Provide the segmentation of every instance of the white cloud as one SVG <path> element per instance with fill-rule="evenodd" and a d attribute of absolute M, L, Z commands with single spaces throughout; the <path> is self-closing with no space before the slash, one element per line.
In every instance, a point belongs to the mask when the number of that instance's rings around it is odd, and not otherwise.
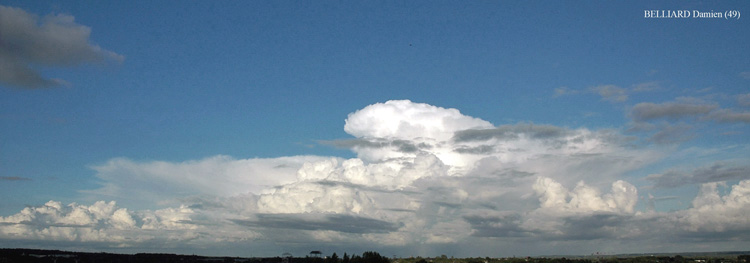
<path fill-rule="evenodd" d="M 6 217 L 0 217 L 0 239 L 21 240 L 42 240 L 68 242 L 103 243 L 111 247 L 142 245 L 155 242 L 163 247 L 168 246 L 168 242 L 195 242 L 203 244 L 210 243 L 216 240 L 245 240 L 255 238 L 257 234 L 246 229 L 240 232 L 231 233 L 239 228 L 230 225 L 215 229 L 205 225 L 195 219 L 204 216 L 199 212 L 184 206 L 153 211 L 147 210 L 132 212 L 125 208 L 118 207 L 114 201 L 109 202 L 99 201 L 90 206 L 81 205 L 74 203 L 66 205 L 56 201 L 49 201 L 44 205 L 36 207 L 28 207 L 16 214 Z M 221 220 L 212 222 L 217 225 Z"/>
<path fill-rule="evenodd" d="M 557 182 L 549 178 L 543 177 L 539 177 L 533 187 L 535 191 L 540 197 L 541 208 L 555 211 L 561 214 L 578 213 L 603 212 L 622 213 L 633 213 L 638 199 L 638 195 L 636 187 L 624 181 L 620 180 L 613 183 L 610 193 L 603 195 L 597 189 L 585 184 L 583 181 L 579 182 L 573 190 L 569 191 Z"/>
<path fill-rule="evenodd" d="M 349 115 L 343 130 L 358 138 L 392 138 L 404 139 L 427 138 L 443 141 L 450 139 L 456 131 L 475 128 L 491 128 L 492 126 L 489 122 L 479 119 L 463 115 L 456 109 L 447 109 L 422 103 L 414 103 L 408 100 L 392 100 L 387 102 L 370 105 Z"/>
<path fill-rule="evenodd" d="M 372 210 L 373 205 L 371 200 L 364 191 L 358 191 L 345 186 L 337 185 L 332 186 L 320 184 L 303 182 L 284 186 L 269 194 L 261 195 L 258 201 L 259 212 L 264 213 L 297 213 L 314 212 L 348 214 L 351 213 L 357 214 Z"/>
<path fill-rule="evenodd" d="M 18 8 L 0 6 L 0 35 L 4 36 L 0 40 L 0 82 L 13 86 L 27 88 L 34 88 L 67 85 L 66 81 L 58 79 L 46 79 L 35 70 L 33 66 L 71 66 L 83 63 L 107 61 L 123 61 L 123 56 L 89 43 L 89 39 L 91 31 L 89 27 L 75 23 L 73 16 L 61 14 L 48 15 L 40 19 L 36 16 Z"/>
<path fill-rule="evenodd" d="M 163 201 L 193 195 L 204 195 L 226 197 L 249 193 L 258 194 L 271 189 L 275 186 L 295 182 L 297 178 L 297 172 L 304 164 L 326 159 L 325 157 L 309 156 L 297 156 L 262 159 L 242 159 L 238 160 L 227 156 L 215 156 L 206 159 L 176 163 L 159 161 L 145 162 L 138 162 L 123 158 L 112 159 L 103 164 L 91 167 L 97 172 L 96 176 L 100 179 L 103 186 L 99 189 L 82 191 L 95 197 L 118 198 L 130 203 L 146 202 L 151 204 L 154 200 Z"/>
<path fill-rule="evenodd" d="M 732 186 L 730 192 L 721 197 L 717 189 L 720 183 L 708 183 L 701 186 L 700 192 L 693 202 L 693 207 L 685 211 L 678 214 L 678 218 L 679 222 L 684 224 L 687 230 L 693 232 L 730 232 L 745 233 L 750 232 L 750 217 L 746 216 L 750 213 L 750 180 L 743 180 L 736 185 Z"/>

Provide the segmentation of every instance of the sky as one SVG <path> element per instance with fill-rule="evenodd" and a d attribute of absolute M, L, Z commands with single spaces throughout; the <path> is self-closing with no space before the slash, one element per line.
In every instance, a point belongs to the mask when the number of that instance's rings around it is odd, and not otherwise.
<path fill-rule="evenodd" d="M 515 1 L 27 1 L 0 1 L 0 246 L 126 253 L 150 252 L 234 256 L 279 256 L 286 251 L 300 257 L 315 249 L 326 255 L 372 251 L 400 257 L 419 256 L 491 257 L 745 250 L 750 246 L 750 32 L 748 1 L 631 1 L 625 2 Z M 645 18 L 647 10 L 702 12 L 739 11 L 740 18 Z"/>

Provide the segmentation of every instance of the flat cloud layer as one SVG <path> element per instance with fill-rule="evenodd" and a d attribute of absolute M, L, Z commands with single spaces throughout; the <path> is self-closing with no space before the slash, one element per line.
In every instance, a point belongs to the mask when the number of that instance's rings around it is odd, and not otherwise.
<path fill-rule="evenodd" d="M 86 26 L 76 24 L 73 16 L 61 14 L 47 16 L 40 18 L 21 9 L 12 7 L 0 6 L 0 49 L 0 83 L 23 88 L 37 88 L 63 85 L 68 84 L 64 80 L 45 78 L 32 66 L 72 66 L 84 63 L 108 61 L 120 61 L 125 60 L 123 56 L 89 43 L 91 29 Z"/>
<path fill-rule="evenodd" d="M 0 219 L 0 241 L 53 240 L 70 243 L 95 242 L 113 247 L 167 247 L 176 242 L 185 247 L 208 249 L 217 247 L 269 243 L 281 250 L 307 251 L 311 243 L 337 247 L 357 247 L 405 254 L 417 252 L 431 255 L 443 246 L 493 248 L 494 253 L 511 254 L 518 244 L 531 243 L 549 252 L 579 247 L 570 253 L 587 253 L 625 244 L 631 249 L 650 249 L 652 244 L 674 244 L 674 248 L 690 249 L 705 240 L 733 240 L 735 248 L 748 244 L 750 189 L 745 166 L 720 163 L 690 172 L 669 171 L 646 178 L 658 187 L 692 184 L 702 187 L 689 209 L 670 212 L 645 211 L 637 208 L 642 192 L 624 176 L 662 158 L 669 153 L 650 148 L 633 146 L 630 139 L 613 130 L 591 130 L 525 123 L 495 126 L 483 120 L 463 115 L 458 110 L 401 100 L 370 105 L 347 116 L 345 131 L 356 138 L 323 143 L 352 148 L 358 157 L 350 159 L 318 156 L 298 156 L 245 160 L 222 156 L 183 162 L 141 162 L 119 158 L 92 167 L 103 185 L 100 189 L 81 191 L 91 198 L 114 198 L 121 204 L 147 203 L 152 205 L 141 210 L 131 210 L 111 202 L 99 201 L 90 206 L 52 201 Z M 697 112 L 690 108 L 645 105 L 642 119 L 679 117 Z M 721 181 L 738 182 L 731 187 Z"/>

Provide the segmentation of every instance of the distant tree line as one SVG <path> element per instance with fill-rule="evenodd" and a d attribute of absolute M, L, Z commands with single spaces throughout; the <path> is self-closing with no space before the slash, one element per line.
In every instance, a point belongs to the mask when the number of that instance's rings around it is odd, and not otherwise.
<path fill-rule="evenodd" d="M 323 258 L 317 257 L 295 258 L 290 259 L 290 263 L 391 263 L 388 257 L 382 256 L 378 253 L 373 251 L 368 251 L 360 255 L 353 254 L 349 256 L 346 252 L 342 257 L 338 257 L 337 253 L 333 253 L 331 256 Z"/>
<path fill-rule="evenodd" d="M 104 263 L 189 263 L 193 262 L 272 263 L 750 263 L 750 255 L 743 255 L 739 254 L 728 256 L 704 256 L 686 257 L 678 255 L 674 256 L 649 256 L 615 257 L 598 256 L 567 258 L 563 257 L 555 258 L 518 258 L 514 257 L 508 258 L 454 258 L 443 255 L 439 257 L 431 258 L 412 257 L 408 258 L 390 259 L 373 251 L 365 252 L 361 255 L 343 253 L 341 257 L 335 253 L 327 257 L 315 257 L 293 258 L 289 257 L 253 258 L 227 257 L 207 257 L 192 255 L 162 254 L 150 254 L 144 253 L 131 255 L 126 254 L 72 252 L 53 250 L 23 249 L 0 249 L 0 263 L 25 263 L 29 262 L 40 263 L 87 263 L 91 262 Z"/>

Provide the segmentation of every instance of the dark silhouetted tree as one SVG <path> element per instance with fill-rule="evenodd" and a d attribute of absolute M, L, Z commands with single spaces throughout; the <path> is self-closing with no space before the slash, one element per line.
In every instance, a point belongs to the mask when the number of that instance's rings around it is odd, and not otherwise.
<path fill-rule="evenodd" d="M 326 263 L 339 263 L 339 259 L 337 254 L 334 252 L 330 257 L 325 260 Z"/>

